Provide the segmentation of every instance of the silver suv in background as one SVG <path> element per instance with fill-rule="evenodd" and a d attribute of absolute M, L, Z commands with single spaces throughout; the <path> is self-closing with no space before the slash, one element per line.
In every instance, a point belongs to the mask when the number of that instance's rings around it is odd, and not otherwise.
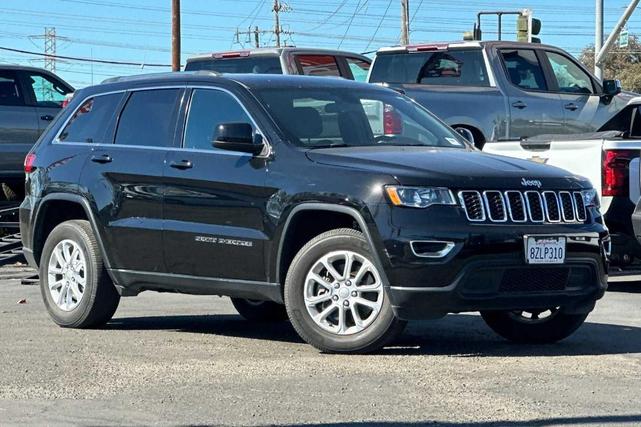
<path fill-rule="evenodd" d="M 599 81 L 568 53 L 556 47 L 539 44 L 495 41 L 481 42 L 436 43 L 379 49 L 370 70 L 369 82 L 385 84 L 411 97 L 455 128 L 464 130 L 479 148 L 489 141 L 512 140 L 544 134 L 586 133 L 609 128 L 608 124 L 630 101 L 632 94 L 622 93 L 617 81 Z"/>
<path fill-rule="evenodd" d="M 59 112 L 68 94 L 72 93 L 74 89 L 62 79 L 44 69 L 20 66 L 2 65 L 0 69 L 0 187 L 0 201 L 21 199 L 24 192 L 24 178 L 23 163 L 26 155 L 43 131 Z"/>
<path fill-rule="evenodd" d="M 204 70 L 225 73 L 281 74 L 341 77 L 358 81 L 366 81 L 371 61 L 368 57 L 354 53 L 334 50 L 286 47 L 282 48 L 261 48 L 250 50 L 246 50 L 211 53 L 188 58 L 184 71 L 193 71 Z"/>

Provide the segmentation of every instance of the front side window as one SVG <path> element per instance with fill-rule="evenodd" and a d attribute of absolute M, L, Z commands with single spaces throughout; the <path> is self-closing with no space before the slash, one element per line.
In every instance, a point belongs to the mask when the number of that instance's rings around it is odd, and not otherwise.
<path fill-rule="evenodd" d="M 157 147 L 168 147 L 173 145 L 179 99 L 181 91 L 180 89 L 155 89 L 133 92 L 128 100 L 120 117 L 115 140 L 115 144 Z"/>
<path fill-rule="evenodd" d="M 588 74 L 584 71 L 575 63 L 570 59 L 560 54 L 552 52 L 547 52 L 547 56 L 558 84 L 559 92 L 578 94 L 593 94 L 593 88 L 592 81 Z"/>
<path fill-rule="evenodd" d="M 278 126 L 295 145 L 308 148 L 346 147 L 353 146 L 421 146 L 458 148 L 469 147 L 462 138 L 413 101 L 392 91 L 334 88 L 286 88 L 266 88 L 255 91 L 271 113 Z"/>
<path fill-rule="evenodd" d="M 0 71 L 0 105 L 7 106 L 14 106 L 25 105 L 22 97 L 18 80 L 15 72 L 11 71 Z"/>
<path fill-rule="evenodd" d="M 531 49 L 505 49 L 500 51 L 504 63 L 507 71 L 508 77 L 513 84 L 525 90 L 539 90 L 544 91 L 548 89 L 542 68 L 535 51 Z"/>
<path fill-rule="evenodd" d="M 74 113 L 69 121 L 59 136 L 59 141 L 68 142 L 101 143 L 111 143 L 107 139 L 107 135 L 112 135 L 109 128 L 113 129 L 113 119 L 117 112 L 117 108 L 123 96 L 123 93 L 111 94 L 93 97 L 86 100 L 82 104 Z"/>
<path fill-rule="evenodd" d="M 432 52 L 400 53 L 389 53 L 378 55 L 370 78 L 370 82 L 382 82 L 408 84 L 419 84 L 461 86 L 477 86 L 485 87 L 490 85 L 481 48 L 465 50 L 453 49 L 452 50 Z"/>
<path fill-rule="evenodd" d="M 346 57 L 345 59 L 355 81 L 365 82 L 367 79 L 368 72 L 371 64 L 361 59 L 357 58 Z"/>
<path fill-rule="evenodd" d="M 338 65 L 334 56 L 328 55 L 297 55 L 296 60 L 302 74 L 313 76 L 340 76 Z"/>
<path fill-rule="evenodd" d="M 66 95 L 71 92 L 59 82 L 48 76 L 40 74 L 31 74 L 28 77 L 27 83 L 31 85 L 37 106 L 48 107 L 61 107 Z"/>
<path fill-rule="evenodd" d="M 194 90 L 189 110 L 184 139 L 184 148 L 208 150 L 215 150 L 212 144 L 217 126 L 224 123 L 252 123 L 248 115 L 236 99 L 231 95 L 225 92 L 218 90 L 197 89 Z"/>

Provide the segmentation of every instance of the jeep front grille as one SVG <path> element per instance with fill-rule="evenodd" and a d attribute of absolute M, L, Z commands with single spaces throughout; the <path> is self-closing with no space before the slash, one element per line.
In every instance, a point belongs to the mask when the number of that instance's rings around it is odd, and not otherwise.
<path fill-rule="evenodd" d="M 527 222 L 540 223 L 567 223 L 586 222 L 587 214 L 581 192 L 557 191 L 523 191 L 511 190 L 503 192 L 495 190 L 490 190 L 481 192 L 474 190 L 464 190 L 458 192 L 458 197 L 465 212 L 468 220 L 475 222 L 506 222 L 523 223 Z"/>

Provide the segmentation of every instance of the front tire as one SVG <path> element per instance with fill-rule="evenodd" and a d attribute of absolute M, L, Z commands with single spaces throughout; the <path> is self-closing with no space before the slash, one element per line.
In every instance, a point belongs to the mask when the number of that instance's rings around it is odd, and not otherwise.
<path fill-rule="evenodd" d="M 101 327 L 110 320 L 118 307 L 120 297 L 104 267 L 102 257 L 94 234 L 87 220 L 70 220 L 62 223 L 55 227 L 48 237 L 44 246 L 39 269 L 41 291 L 46 308 L 53 321 L 62 327 L 79 328 Z"/>
<path fill-rule="evenodd" d="M 258 322 L 263 321 L 269 322 L 282 321 L 287 319 L 287 313 L 284 305 L 279 304 L 272 301 L 263 301 L 238 298 L 231 298 L 231 302 L 240 315 L 248 321 Z"/>
<path fill-rule="evenodd" d="M 507 340 L 519 343 L 541 344 L 557 342 L 568 337 L 578 329 L 584 322 L 589 314 L 565 314 L 558 307 L 546 310 L 512 311 L 493 311 L 481 312 L 483 319 L 492 330 Z"/>
<path fill-rule="evenodd" d="M 370 248 L 362 233 L 352 229 L 336 229 L 324 233 L 314 238 L 301 249 L 291 263 L 285 285 L 285 303 L 291 323 L 302 339 L 322 351 L 330 353 L 364 353 L 376 350 L 391 342 L 403 331 L 406 323 L 396 318 L 384 289 L 381 275 L 374 263 Z"/>

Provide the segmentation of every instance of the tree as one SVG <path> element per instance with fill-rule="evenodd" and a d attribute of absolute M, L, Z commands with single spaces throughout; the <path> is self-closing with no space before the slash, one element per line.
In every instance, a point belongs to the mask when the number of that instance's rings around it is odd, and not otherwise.
<path fill-rule="evenodd" d="M 613 47 L 606 55 L 603 65 L 603 79 L 617 79 L 621 80 L 623 89 L 641 93 L 641 43 L 638 37 L 631 35 L 629 39 L 629 45 L 627 48 Z M 583 49 L 579 59 L 588 69 L 592 70 L 594 66 L 594 45 L 590 45 Z"/>

